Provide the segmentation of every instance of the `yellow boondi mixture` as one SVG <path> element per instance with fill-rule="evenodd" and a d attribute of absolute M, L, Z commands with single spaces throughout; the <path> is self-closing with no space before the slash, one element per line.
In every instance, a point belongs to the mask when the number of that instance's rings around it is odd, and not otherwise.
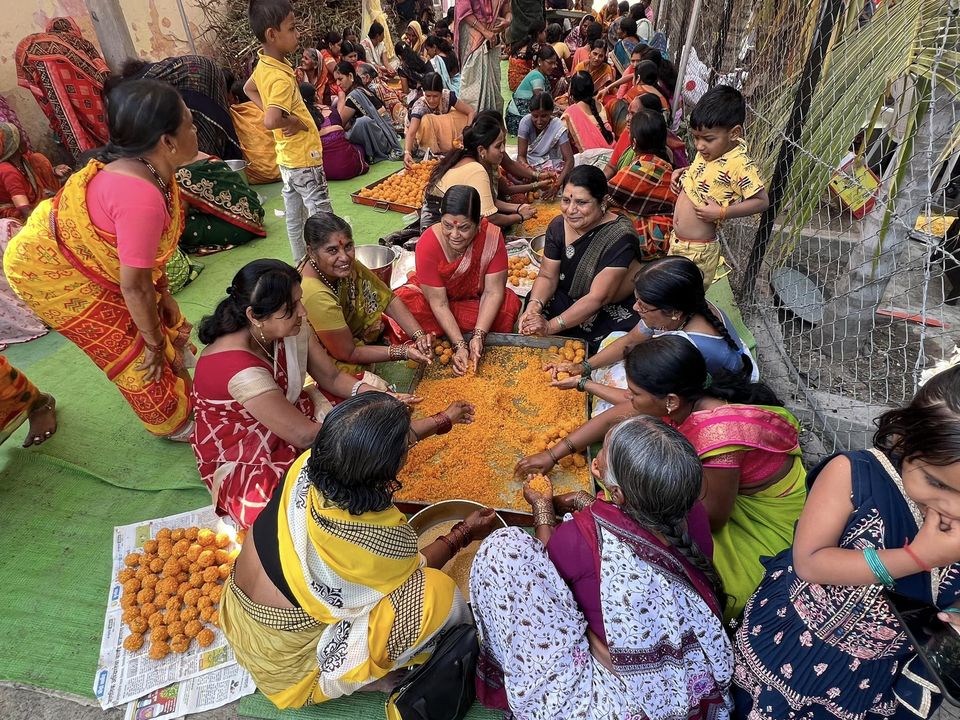
<path fill-rule="evenodd" d="M 499 347 L 486 350 L 477 375 L 454 377 L 451 366 L 431 365 L 415 392 L 424 399 L 416 409 L 417 416 L 429 416 L 446 408 L 452 400 L 462 399 L 476 405 L 475 422 L 469 425 L 456 425 L 450 434 L 427 438 L 411 448 L 407 463 L 399 478 L 403 486 L 396 499 L 432 503 L 451 498 L 464 498 L 492 507 L 529 512 L 529 507 L 522 497 L 522 478 L 513 477 L 515 465 L 521 458 L 549 447 L 586 420 L 585 404 L 582 393 L 551 388 L 542 367 L 559 356 L 541 350 Z M 565 459 L 550 473 L 555 493 L 591 488 L 591 481 L 585 457 L 579 454 Z"/>

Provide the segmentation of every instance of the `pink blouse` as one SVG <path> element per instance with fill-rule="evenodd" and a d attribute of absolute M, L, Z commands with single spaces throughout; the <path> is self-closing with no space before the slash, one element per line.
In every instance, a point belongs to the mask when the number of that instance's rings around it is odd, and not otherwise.
<path fill-rule="evenodd" d="M 153 269 L 161 236 L 171 221 L 164 196 L 155 184 L 143 179 L 104 170 L 96 174 L 89 184 L 87 191 L 87 202 L 90 219 L 99 230 L 116 236 L 119 261 L 124 266 L 145 269 Z"/>

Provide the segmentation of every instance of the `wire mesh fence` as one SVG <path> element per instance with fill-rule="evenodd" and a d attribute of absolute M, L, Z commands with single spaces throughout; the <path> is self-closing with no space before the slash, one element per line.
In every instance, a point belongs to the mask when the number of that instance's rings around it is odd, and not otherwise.
<path fill-rule="evenodd" d="M 748 100 L 747 142 L 750 153 L 760 166 L 774 205 L 768 216 L 725 224 L 722 233 L 724 255 L 739 305 L 756 337 L 763 379 L 777 389 L 818 441 L 814 455 L 868 443 L 874 417 L 882 410 L 910 399 L 925 371 L 954 353 L 960 327 L 960 224 L 957 217 L 958 41 L 960 34 L 956 9 L 946 0 L 901 0 L 892 4 L 858 0 L 777 1 L 763 0 L 701 0 L 691 65 L 685 76 L 738 84 Z M 694 12 L 695 0 L 671 2 L 660 29 L 668 35 L 675 63 Z"/>

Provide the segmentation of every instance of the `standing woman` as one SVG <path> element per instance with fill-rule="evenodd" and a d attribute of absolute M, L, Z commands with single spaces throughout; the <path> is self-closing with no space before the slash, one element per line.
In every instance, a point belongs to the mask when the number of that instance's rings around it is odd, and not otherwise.
<path fill-rule="evenodd" d="M 357 80 L 356 70 L 349 62 L 343 61 L 338 64 L 334 73 L 334 78 L 337 84 L 337 108 L 349 142 L 363 147 L 367 160 L 372 164 L 386 159 L 399 160 L 403 158 L 403 151 L 396 132 L 383 103 L 376 95 Z"/>
<path fill-rule="evenodd" d="M 115 384 L 151 434 L 185 442 L 192 430 L 189 376 L 183 363 L 191 328 L 170 293 L 164 267 L 177 248 L 184 221 L 180 193 L 174 178 L 175 170 L 197 156 L 197 135 L 191 114 L 173 86 L 152 80 L 133 80 L 119 85 L 109 97 L 110 142 L 84 167 L 69 178 L 56 198 L 42 202 L 33 212 L 25 228 L 11 242 L 4 256 L 5 274 L 12 287 L 40 318 L 84 351 Z"/>
<path fill-rule="evenodd" d="M 482 216 L 480 195 L 475 188 L 457 184 L 446 191 L 440 206 L 441 221 L 426 230 L 416 245 L 416 272 L 407 283 L 396 291 L 396 296 L 410 311 L 426 333 L 446 335 L 454 346 L 453 371 L 460 376 L 470 367 L 476 371 L 484 350 L 484 338 L 490 332 L 512 332 L 521 303 L 516 294 L 506 288 L 507 256 L 503 234 L 497 226 Z M 406 332 L 391 318 L 391 327 L 398 338 L 406 340 Z M 463 339 L 463 332 L 474 331 L 469 344 Z"/>
<path fill-rule="evenodd" d="M 57 17 L 48 21 L 44 32 L 28 35 L 18 44 L 14 53 L 18 84 L 31 92 L 47 117 L 51 127 L 68 153 L 76 160 L 85 152 L 102 145 L 109 139 L 103 91 L 103 84 L 111 72 L 94 45 L 82 37 L 79 27 L 73 19 L 68 17 Z"/>
<path fill-rule="evenodd" d="M 498 35 L 510 26 L 511 18 L 510 3 L 503 0 L 455 0 L 454 44 L 461 62 L 461 90 L 464 101 L 476 110 L 494 109 L 500 113 L 503 109 L 503 100 L 500 82 L 500 57 Z"/>

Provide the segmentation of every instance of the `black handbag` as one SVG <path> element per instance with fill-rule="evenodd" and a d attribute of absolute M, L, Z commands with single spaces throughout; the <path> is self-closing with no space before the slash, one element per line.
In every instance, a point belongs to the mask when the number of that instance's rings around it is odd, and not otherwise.
<path fill-rule="evenodd" d="M 475 700 L 475 679 L 479 645 L 476 629 L 473 625 L 464 623 L 453 627 L 440 634 L 434 652 L 426 662 L 413 670 L 404 681 L 390 696 L 386 703 L 387 717 L 392 720 L 462 720 Z"/>

